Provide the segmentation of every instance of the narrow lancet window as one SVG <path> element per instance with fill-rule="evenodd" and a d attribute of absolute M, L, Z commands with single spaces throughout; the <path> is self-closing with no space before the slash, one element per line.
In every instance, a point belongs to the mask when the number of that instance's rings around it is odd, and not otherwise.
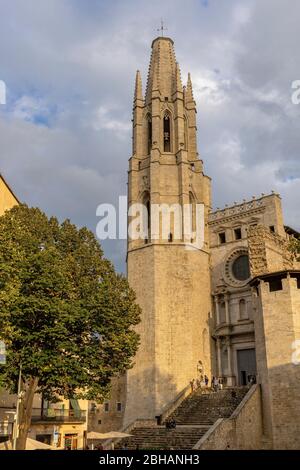
<path fill-rule="evenodd" d="M 187 119 L 184 115 L 184 149 L 187 150 L 188 148 L 188 132 Z"/>
<path fill-rule="evenodd" d="M 163 130 L 164 148 L 164 152 L 171 152 L 171 131 L 170 116 L 167 112 L 164 116 L 163 125 Z"/>
<path fill-rule="evenodd" d="M 150 155 L 152 147 L 152 121 L 150 116 L 148 116 L 147 129 L 147 149 L 148 155 Z"/>

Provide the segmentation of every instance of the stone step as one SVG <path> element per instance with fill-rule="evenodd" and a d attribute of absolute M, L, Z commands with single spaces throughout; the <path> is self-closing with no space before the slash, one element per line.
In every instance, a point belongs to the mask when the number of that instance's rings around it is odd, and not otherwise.
<path fill-rule="evenodd" d="M 133 436 L 124 440 L 115 447 L 118 448 L 123 448 L 125 443 L 128 450 L 135 450 L 137 446 L 141 449 L 168 449 L 173 448 L 174 450 L 187 449 L 191 449 L 196 443 L 207 431 L 210 427 L 190 427 L 192 426 L 182 427 L 180 426 L 170 430 L 164 427 L 150 428 L 135 428 L 132 432 Z"/>
<path fill-rule="evenodd" d="M 125 444 L 127 449 L 134 450 L 137 446 L 141 449 L 162 449 L 187 450 L 192 448 L 216 421 L 220 418 L 227 418 L 232 414 L 247 392 L 248 388 L 235 388 L 237 389 L 227 389 L 217 392 L 198 390 L 184 400 L 175 411 L 171 414 L 170 418 L 174 418 L 177 425 L 175 429 L 168 429 L 164 426 L 146 427 L 136 427 L 131 432 L 132 436 L 119 442 L 116 448 L 123 448 Z M 234 390 L 234 395 L 231 394 Z"/>

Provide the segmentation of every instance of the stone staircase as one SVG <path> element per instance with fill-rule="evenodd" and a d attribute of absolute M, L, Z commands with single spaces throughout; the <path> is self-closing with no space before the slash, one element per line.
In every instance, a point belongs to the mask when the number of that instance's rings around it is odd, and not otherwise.
<path fill-rule="evenodd" d="M 115 447 L 121 449 L 125 447 L 129 450 L 144 449 L 142 450 L 149 449 L 153 450 L 157 449 L 171 449 L 176 450 L 191 449 L 207 431 L 208 427 L 181 426 L 177 426 L 176 429 L 166 429 L 165 426 L 158 426 L 154 427 L 138 427 L 131 431 L 132 437 L 124 439 Z"/>
<path fill-rule="evenodd" d="M 212 425 L 220 418 L 229 418 L 233 412 L 245 396 L 248 390 L 245 386 L 238 388 L 227 388 L 221 391 L 215 392 L 198 390 L 185 399 L 175 411 L 172 415 L 178 425 L 187 425 L 205 425 L 210 427 Z"/>
<path fill-rule="evenodd" d="M 169 417 L 175 419 L 177 425 L 175 429 L 168 429 L 164 426 L 154 426 L 136 427 L 130 431 L 132 437 L 121 440 L 115 447 L 121 449 L 125 447 L 130 450 L 138 449 L 164 449 L 185 450 L 192 449 L 200 439 L 219 418 L 229 418 L 233 412 L 242 400 L 249 389 L 241 386 L 241 388 L 228 388 L 221 391 L 215 392 L 208 390 L 197 390 L 186 398 Z"/>

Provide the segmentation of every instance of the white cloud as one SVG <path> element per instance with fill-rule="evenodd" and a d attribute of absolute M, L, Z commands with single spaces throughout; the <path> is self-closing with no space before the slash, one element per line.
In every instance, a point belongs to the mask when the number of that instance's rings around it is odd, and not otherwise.
<path fill-rule="evenodd" d="M 196 0 L 185 3 L 180 0 L 153 1 L 139 0 L 107 2 L 98 1 L 92 2 L 60 0 L 45 2 L 13 0 L 3 3 L 0 19 L 0 78 L 7 83 L 9 106 L 0 108 L 0 171 L 5 174 L 18 195 L 30 204 L 40 205 L 44 210 L 61 218 L 70 217 L 78 224 L 85 224 L 94 229 L 97 222 L 94 209 L 102 202 L 115 202 L 120 194 L 126 194 L 127 165 L 131 150 L 131 117 L 135 70 L 141 69 L 145 89 L 151 42 L 162 17 L 168 18 L 168 35 L 174 38 L 176 54 L 184 76 L 191 71 L 198 111 L 198 141 L 206 172 L 212 177 L 214 206 L 220 206 L 274 189 L 282 193 L 286 223 L 300 229 L 299 187 L 300 161 L 299 123 L 300 107 L 291 104 L 291 82 L 299 78 L 298 50 L 300 5 L 298 0 L 290 0 L 288 6 L 281 0 L 242 0 L 210 1 L 205 8 Z M 125 243 L 105 244 L 106 253 L 120 267 L 124 268 Z"/>
<path fill-rule="evenodd" d="M 131 124 L 125 120 L 121 121 L 111 117 L 111 111 L 104 107 L 105 106 L 100 106 L 95 113 L 95 118 L 93 122 L 93 129 L 98 130 L 106 129 L 114 132 L 117 138 L 121 133 L 125 132 L 127 135 L 131 130 Z"/>

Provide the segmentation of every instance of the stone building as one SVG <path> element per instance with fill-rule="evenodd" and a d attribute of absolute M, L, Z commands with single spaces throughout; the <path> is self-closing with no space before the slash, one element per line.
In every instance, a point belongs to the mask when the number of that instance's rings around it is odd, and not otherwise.
<path fill-rule="evenodd" d="M 153 41 L 146 90 L 143 94 L 140 71 L 136 76 L 133 111 L 133 146 L 128 175 L 128 224 L 139 232 L 139 236 L 128 238 L 127 269 L 129 283 L 133 287 L 142 310 L 141 322 L 137 328 L 140 338 L 140 346 L 135 358 L 133 367 L 124 377 L 113 379 L 111 399 L 102 404 L 90 402 L 88 410 L 88 429 L 98 431 L 118 429 L 136 430 L 146 425 L 155 428 L 158 422 L 176 410 L 190 392 L 190 381 L 206 374 L 209 378 L 218 377 L 227 389 L 227 401 L 231 388 L 249 387 L 254 383 L 232 415 L 216 421 L 193 447 L 199 449 L 260 449 L 264 448 L 300 449 L 300 263 L 294 258 L 289 246 L 291 237 L 300 237 L 298 232 L 284 225 L 280 196 L 274 192 L 222 209 L 211 211 L 211 180 L 204 172 L 197 148 L 196 108 L 190 74 L 184 87 L 171 38 L 159 37 Z M 0 212 L 17 203 L 4 181 L 0 178 L 0 189 L 6 193 L 0 202 Z M 198 241 L 198 206 L 201 207 L 202 222 L 201 235 Z M 154 222 L 153 206 L 160 209 L 155 213 L 159 221 L 158 228 Z M 137 203 L 148 209 L 144 213 Z M 39 422 L 39 426 L 47 426 L 46 422 Z M 169 223 L 163 226 L 166 215 Z"/>
<path fill-rule="evenodd" d="M 127 257 L 128 279 L 136 293 L 138 302 L 142 308 L 141 322 L 137 329 L 140 335 L 141 343 L 132 368 L 128 373 L 118 400 L 122 403 L 123 429 L 138 430 L 142 425 L 155 426 L 155 419 L 165 416 L 167 408 L 174 409 L 177 397 L 184 396 L 191 380 L 204 374 L 220 378 L 226 387 L 238 387 L 254 385 L 232 417 L 213 426 L 195 447 L 200 449 L 243 448 L 300 449 L 300 362 L 293 359 L 292 348 L 300 338 L 300 267 L 289 250 L 290 236 L 300 237 L 296 231 L 284 225 L 280 196 L 274 192 L 221 210 L 211 212 L 210 179 L 203 173 L 203 163 L 197 152 L 196 105 L 194 100 L 190 74 L 186 86 L 182 85 L 179 66 L 176 61 L 172 39 L 158 36 L 153 42 L 146 91 L 143 95 L 141 76 L 137 71 L 133 110 L 133 151 L 129 163 L 128 184 L 129 226 L 136 214 L 131 205 L 142 203 L 147 209 L 147 231 L 142 231 L 139 239 L 129 239 Z M 202 246 L 194 245 L 193 233 L 187 237 L 184 231 L 186 212 L 181 213 L 181 233 L 176 232 L 174 213 L 167 238 L 160 226 L 158 231 L 153 231 L 153 205 L 164 204 L 170 207 L 177 203 L 183 207 L 188 202 L 191 208 L 188 223 L 194 225 L 194 204 L 203 206 L 204 229 Z M 106 407 L 106 427 L 109 420 L 109 403 Z M 110 426 L 117 425 L 113 418 Z"/>
<path fill-rule="evenodd" d="M 201 248 L 188 249 L 191 242 L 191 235 L 186 239 L 178 232 L 174 215 L 169 233 L 165 235 L 161 225 L 156 236 L 152 233 L 151 220 L 149 220 L 149 233 L 137 240 L 129 239 L 127 258 L 128 280 L 135 291 L 142 310 L 142 321 L 138 328 L 141 339 L 141 345 L 135 359 L 135 367 L 127 374 L 127 398 L 125 412 L 125 424 L 139 417 L 150 418 L 160 414 L 165 404 L 175 398 L 179 390 L 183 389 L 197 373 L 197 365 L 200 359 L 206 371 L 210 374 L 209 335 L 210 301 L 209 244 L 207 224 L 205 228 L 204 243 Z M 154 204 L 182 205 L 199 200 L 204 204 L 204 215 L 207 220 L 210 204 L 210 180 L 203 172 L 202 161 L 198 158 L 196 132 L 196 110 L 190 77 L 185 88 L 182 84 L 179 65 L 176 61 L 172 39 L 158 38 L 153 42 L 146 93 L 143 98 L 141 78 L 138 71 L 136 78 L 133 117 L 133 155 L 129 162 L 128 191 L 128 206 L 141 202 L 147 207 L 152 208 Z M 201 296 L 199 292 L 199 279 L 201 279 Z M 183 226 L 185 214 L 181 214 Z"/>
<path fill-rule="evenodd" d="M 251 227 L 263 225 L 271 232 L 285 237 L 280 196 L 275 194 L 265 195 L 230 207 L 210 213 L 209 217 L 213 308 L 215 321 L 212 334 L 215 341 L 216 357 L 216 371 L 219 377 L 222 377 L 227 385 L 247 385 L 249 376 L 256 375 L 255 338 L 252 294 L 249 282 L 251 278 L 248 250 L 248 232 Z"/>

